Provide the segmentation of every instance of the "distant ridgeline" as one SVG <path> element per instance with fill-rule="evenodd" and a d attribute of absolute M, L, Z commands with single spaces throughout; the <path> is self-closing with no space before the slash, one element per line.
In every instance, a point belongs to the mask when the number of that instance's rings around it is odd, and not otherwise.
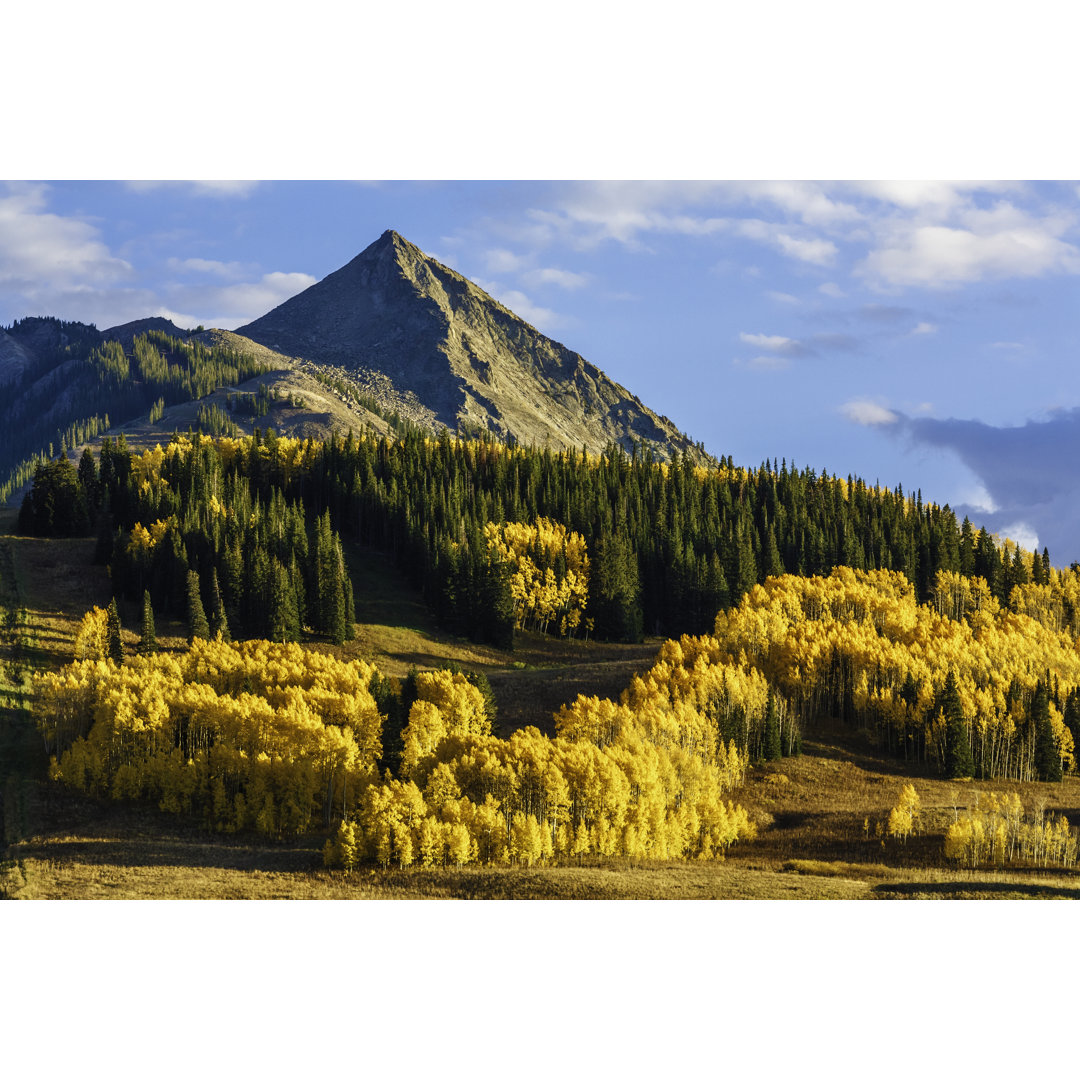
<path fill-rule="evenodd" d="M 272 433 L 241 439 L 179 438 L 164 450 L 133 457 L 121 443 L 105 442 L 99 471 L 88 453 L 77 467 L 63 460 L 41 468 L 20 516 L 23 530 L 43 535 L 100 532 L 100 558 L 111 560 L 116 590 L 136 598 L 148 587 L 155 605 L 182 615 L 187 570 L 196 569 L 205 581 L 214 567 L 234 613 L 246 608 L 239 588 L 259 550 L 285 572 L 309 558 L 315 521 L 325 512 L 339 535 L 394 555 L 445 625 L 456 632 L 510 647 L 515 626 L 636 641 L 645 631 L 671 636 L 710 631 L 717 612 L 733 607 L 751 587 L 775 575 L 824 575 L 837 566 L 900 571 L 912 584 L 917 602 L 931 600 L 939 571 L 984 578 L 990 596 L 1006 607 L 1015 586 L 1050 582 L 1049 553 L 1035 556 L 956 520 L 952 511 L 894 491 L 787 467 L 736 468 L 728 458 L 716 469 L 628 456 L 615 447 L 602 457 L 410 433 L 402 439 L 335 437 L 325 443 L 281 438 Z M 533 531 L 506 533 L 508 521 Z"/>
<path fill-rule="evenodd" d="M 33 351 L 35 361 L 5 386 L 0 409 L 0 425 L 7 434 L 0 451 L 0 503 L 32 477 L 38 465 L 108 430 L 110 426 L 150 412 L 152 422 L 165 406 L 204 397 L 220 385 L 232 385 L 269 370 L 265 364 L 227 348 L 185 341 L 155 329 L 134 337 L 127 352 L 119 339 L 105 340 L 96 327 L 47 318 L 30 318 L 15 323 L 4 332 Z"/>

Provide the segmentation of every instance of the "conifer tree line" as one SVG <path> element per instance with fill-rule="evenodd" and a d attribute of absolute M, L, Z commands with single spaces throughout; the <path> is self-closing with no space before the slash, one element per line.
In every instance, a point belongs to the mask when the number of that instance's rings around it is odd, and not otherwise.
<path fill-rule="evenodd" d="M 396 555 L 435 609 L 456 631 L 487 636 L 506 619 L 481 619 L 484 590 L 505 609 L 505 588 L 493 579 L 482 531 L 489 523 L 551 521 L 583 536 L 591 559 L 588 616 L 598 637 L 636 641 L 643 632 L 672 636 L 708 631 L 717 612 L 736 604 L 749 588 L 775 574 L 827 574 L 834 566 L 899 570 L 912 582 L 920 599 L 928 600 L 938 570 L 981 574 L 1003 604 L 1027 565 L 1015 550 L 1007 568 L 993 536 L 958 522 L 951 510 L 896 491 L 868 488 L 862 481 L 767 465 L 755 470 L 736 468 L 728 458 L 710 471 L 680 459 L 666 465 L 614 447 L 602 456 L 519 447 L 410 433 L 401 439 L 336 437 L 313 448 L 308 468 L 293 471 L 288 483 L 305 501 L 329 507 L 343 534 Z M 1044 575 L 1048 553 L 1034 572 Z"/>
<path fill-rule="evenodd" d="M 951 511 L 895 491 L 871 489 L 861 482 L 780 467 L 735 468 L 729 459 L 710 471 L 679 460 L 667 465 L 614 448 L 602 456 L 452 439 L 411 432 L 399 439 L 335 436 L 325 443 L 278 438 L 272 433 L 200 442 L 200 475 L 220 468 L 219 506 L 241 487 L 261 507 L 288 505 L 313 518 L 329 511 L 333 528 L 351 539 L 393 554 L 443 623 L 454 632 L 511 648 L 515 626 L 531 625 L 618 640 L 639 640 L 646 631 L 670 636 L 708 631 L 717 611 L 732 608 L 752 586 L 778 574 L 823 575 L 836 566 L 898 570 L 912 583 L 919 601 L 932 601 L 941 572 L 954 584 L 947 602 L 960 607 L 972 603 L 972 581 L 1001 606 L 1018 604 L 1077 633 L 1080 629 L 1080 576 L 1051 568 L 1046 548 L 1040 557 L 955 519 Z M 567 606 L 555 619 L 524 614 L 513 555 L 501 537 L 509 525 L 540 529 L 540 523 L 582 538 L 588 562 L 587 597 L 579 617 Z M 46 533 L 94 522 L 97 505 L 84 483 L 87 509 L 56 510 L 78 493 L 63 462 L 44 467 L 41 492 L 31 491 L 24 529 Z M 130 456 L 110 445 L 102 456 L 102 486 L 117 524 L 126 531 L 169 517 L 152 496 L 138 495 L 141 473 L 129 486 Z M 566 590 L 573 569 L 563 553 L 530 540 L 529 555 L 541 576 L 552 573 L 554 589 Z M 172 584 L 150 586 L 155 603 L 179 610 L 186 568 L 180 567 Z M 298 532 L 282 533 L 276 559 L 286 571 L 304 555 L 281 540 Z M 236 569 L 220 566 L 219 581 L 236 613 Z M 294 627 L 293 605 L 303 618 L 300 596 L 275 621 Z M 191 494 L 192 506 L 205 504 L 210 489 L 201 486 Z M 253 623 L 268 633 L 266 613 Z"/>
<path fill-rule="evenodd" d="M 299 502 L 286 500 L 279 487 L 268 485 L 264 497 L 243 469 L 229 469 L 211 441 L 196 435 L 194 442 L 179 437 L 167 446 L 133 457 L 122 438 L 103 440 L 99 468 L 87 450 L 77 471 L 65 458 L 46 466 L 25 499 L 19 522 L 25 531 L 42 535 L 78 535 L 96 520 L 99 525 L 98 559 L 109 564 L 115 594 L 138 602 L 147 596 L 152 611 L 188 621 L 192 636 L 202 636 L 204 620 L 210 633 L 296 642 L 305 626 L 339 644 L 353 636 L 354 598 L 340 537 L 331 525 L 328 511 L 310 516 Z M 259 439 L 250 442 L 256 476 L 260 459 L 270 455 Z"/>

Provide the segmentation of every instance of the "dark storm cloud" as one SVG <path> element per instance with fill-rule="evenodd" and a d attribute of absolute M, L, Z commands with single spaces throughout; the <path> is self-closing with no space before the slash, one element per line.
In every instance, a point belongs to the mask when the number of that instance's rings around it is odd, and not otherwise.
<path fill-rule="evenodd" d="M 995 427 L 975 420 L 901 418 L 901 427 L 916 443 L 951 449 L 979 477 L 997 508 L 992 514 L 975 509 L 968 515 L 1004 532 L 1012 525 L 1022 523 L 1038 534 L 1040 546 L 1048 546 L 1055 563 L 1061 565 L 1080 558 L 1080 408 L 1059 411 L 1044 421 L 1030 421 L 1020 427 Z"/>

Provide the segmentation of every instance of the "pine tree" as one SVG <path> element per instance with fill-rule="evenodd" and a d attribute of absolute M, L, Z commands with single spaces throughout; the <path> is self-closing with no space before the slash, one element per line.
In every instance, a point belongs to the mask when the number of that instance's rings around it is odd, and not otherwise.
<path fill-rule="evenodd" d="M 974 766 L 968 733 L 968 725 L 964 717 L 955 676 L 950 668 L 939 703 L 946 725 L 945 771 L 947 777 L 955 779 L 974 777 Z"/>
<path fill-rule="evenodd" d="M 187 596 L 189 636 L 189 644 L 197 638 L 209 640 L 211 636 L 210 629 L 203 605 L 200 593 L 200 582 L 198 572 L 189 569 Z"/>
<path fill-rule="evenodd" d="M 137 648 L 139 655 L 148 656 L 158 652 L 155 629 L 153 609 L 149 590 L 144 590 L 143 605 L 142 631 Z"/>
<path fill-rule="evenodd" d="M 107 612 L 107 654 L 117 664 L 122 663 L 124 654 L 120 620 L 115 597 L 112 597 Z"/>
<path fill-rule="evenodd" d="M 1007 570 L 1006 592 L 1011 594 L 1011 587 L 1027 584 L 1029 579 L 1027 569 L 1018 545 L 1014 550 L 1014 555 L 1011 565 Z M 1040 584 L 1037 578 L 1037 573 L 1041 566 L 1037 557 L 1033 564 L 1036 573 L 1035 584 Z"/>

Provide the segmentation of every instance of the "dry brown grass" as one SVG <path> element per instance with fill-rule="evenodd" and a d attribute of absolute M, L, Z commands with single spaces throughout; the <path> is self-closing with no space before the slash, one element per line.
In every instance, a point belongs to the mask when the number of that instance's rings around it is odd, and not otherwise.
<path fill-rule="evenodd" d="M 852 899 L 866 896 L 872 886 L 864 880 L 752 870 L 720 862 L 691 863 L 612 860 L 557 867 L 466 867 L 458 869 L 393 869 L 365 868 L 346 873 L 322 870 L 316 843 L 310 840 L 295 844 L 274 844 L 259 839 L 214 838 L 186 830 L 146 812 L 120 809 L 116 814 L 73 831 L 62 831 L 13 844 L 7 865 L 0 869 L 0 894 L 15 899 L 565 899 Z"/>
<path fill-rule="evenodd" d="M 758 768 L 738 795 L 764 823 L 756 841 L 733 848 L 726 861 L 702 863 L 601 860 L 556 867 L 467 867 L 459 869 L 325 871 L 320 864 L 321 836 L 280 844 L 256 837 L 218 837 L 149 809 L 100 803 L 40 783 L 30 817 L 40 825 L 36 835 L 12 844 L 6 870 L 0 872 L 0 891 L 19 898 L 533 899 L 783 899 L 1080 898 L 1080 875 L 1059 870 L 961 871 L 944 862 L 941 852 L 945 815 L 951 821 L 953 784 L 913 778 L 930 812 L 930 831 L 903 844 L 864 833 L 863 818 L 886 812 L 906 778 L 866 767 L 842 757 L 808 754 L 782 763 L 788 784 L 768 784 L 768 769 Z M 1073 803 L 1080 781 L 1072 778 L 1062 785 L 1026 785 L 1023 796 L 1044 795 L 1051 807 Z M 974 788 L 967 784 L 962 791 L 973 801 Z"/>

